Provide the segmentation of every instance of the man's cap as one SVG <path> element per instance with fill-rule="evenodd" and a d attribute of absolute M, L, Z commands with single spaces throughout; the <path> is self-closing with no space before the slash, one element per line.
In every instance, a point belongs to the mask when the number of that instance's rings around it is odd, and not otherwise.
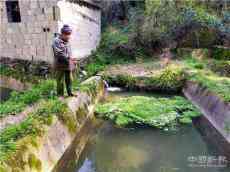
<path fill-rule="evenodd" d="M 67 34 L 71 34 L 72 32 L 72 30 L 70 26 L 65 24 L 65 26 L 64 24 L 62 28 L 61 29 L 61 33 Z"/>

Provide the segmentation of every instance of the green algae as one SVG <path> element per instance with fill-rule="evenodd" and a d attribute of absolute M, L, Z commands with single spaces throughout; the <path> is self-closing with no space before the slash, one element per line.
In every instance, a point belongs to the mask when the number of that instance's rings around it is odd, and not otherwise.
<path fill-rule="evenodd" d="M 33 168 L 39 171 L 41 171 L 42 167 L 41 161 L 37 158 L 34 154 L 30 153 L 28 159 L 29 164 L 30 168 Z"/>
<path fill-rule="evenodd" d="M 98 116 L 104 118 L 109 119 L 113 121 L 118 125 L 123 126 L 128 126 L 134 124 L 143 124 L 148 125 L 153 127 L 162 128 L 176 121 L 183 123 L 186 123 L 184 119 L 190 119 L 189 123 L 191 123 L 191 119 L 200 115 L 201 113 L 190 103 L 185 98 L 177 96 L 170 98 L 157 98 L 151 97 L 135 96 L 131 96 L 133 97 L 123 98 L 107 103 L 98 105 L 95 111 Z M 186 122 L 188 124 L 188 120 Z"/>
<path fill-rule="evenodd" d="M 2 172 L 14 171 L 21 172 L 29 168 L 34 170 L 35 171 L 41 171 L 41 161 L 36 157 L 35 153 L 37 150 L 35 146 L 34 148 L 34 141 L 36 141 L 36 144 L 39 144 L 39 140 L 38 137 L 28 135 L 24 137 L 23 138 L 16 141 L 17 148 L 14 152 L 8 153 L 8 157 L 3 160 L 1 158 L 0 163 L 0 168 Z"/>
<path fill-rule="evenodd" d="M 41 136 L 45 131 L 47 126 L 51 125 L 53 122 L 55 114 L 56 115 L 60 118 L 59 116 L 62 116 L 66 111 L 66 105 L 61 102 L 58 100 L 51 100 L 47 101 L 43 101 L 40 105 L 39 108 L 35 111 L 30 113 L 26 119 L 20 123 L 11 125 L 3 130 L 0 134 L 0 146 L 1 150 L 0 155 L 0 160 L 4 160 L 5 158 L 7 159 L 9 153 L 11 153 L 17 150 L 16 142 L 21 139 L 27 136 L 34 136 L 32 137 Z"/>

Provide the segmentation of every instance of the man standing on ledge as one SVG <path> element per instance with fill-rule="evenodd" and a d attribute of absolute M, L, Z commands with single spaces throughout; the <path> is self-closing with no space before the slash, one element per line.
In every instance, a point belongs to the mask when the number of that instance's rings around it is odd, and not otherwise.
<path fill-rule="evenodd" d="M 56 76 L 57 84 L 57 95 L 61 98 L 59 99 L 64 99 L 64 80 L 65 82 L 66 88 L 68 96 L 75 96 L 72 92 L 72 72 L 75 68 L 75 64 L 76 65 L 73 59 L 72 58 L 72 54 L 71 47 L 69 43 L 69 42 L 71 36 L 72 30 L 69 25 L 64 25 L 61 30 L 61 34 L 55 38 L 53 43 L 52 46 L 54 54 L 54 63 Z"/>

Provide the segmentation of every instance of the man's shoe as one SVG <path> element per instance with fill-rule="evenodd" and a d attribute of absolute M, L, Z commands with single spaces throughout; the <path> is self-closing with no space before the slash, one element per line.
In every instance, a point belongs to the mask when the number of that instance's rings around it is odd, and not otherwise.
<path fill-rule="evenodd" d="M 70 93 L 69 95 L 68 93 L 68 96 L 73 97 L 77 97 L 77 94 Z"/>

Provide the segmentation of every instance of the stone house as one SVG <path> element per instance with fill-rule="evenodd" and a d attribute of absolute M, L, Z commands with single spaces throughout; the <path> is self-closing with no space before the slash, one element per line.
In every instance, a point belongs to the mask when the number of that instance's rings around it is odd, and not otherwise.
<path fill-rule="evenodd" d="M 53 59 L 52 47 L 51 46 L 53 38 L 60 30 L 63 24 L 68 24 L 73 28 L 73 32 L 71 42 L 74 57 L 79 58 L 83 58 L 90 54 L 92 50 L 94 50 L 100 41 L 101 25 L 101 11 L 99 5 L 92 0 L 0 0 L 0 57 L 5 57 L 14 59 L 18 59 L 38 61 L 44 61 L 52 63 Z"/>

